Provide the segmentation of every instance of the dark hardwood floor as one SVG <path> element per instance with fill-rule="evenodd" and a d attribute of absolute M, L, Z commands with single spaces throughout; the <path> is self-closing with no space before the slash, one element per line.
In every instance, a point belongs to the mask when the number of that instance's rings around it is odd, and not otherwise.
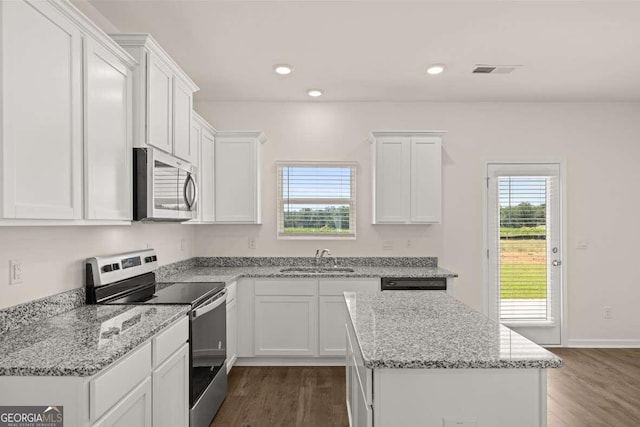
<path fill-rule="evenodd" d="M 555 348 L 550 350 L 561 357 L 565 363 L 562 369 L 549 369 L 548 374 L 548 427 L 628 427 L 640 427 L 640 349 L 573 349 Z"/>
<path fill-rule="evenodd" d="M 292 427 L 340 427 L 348 425 L 345 402 L 344 367 L 234 367 L 230 373 L 228 395 L 211 427 L 269 427 L 273 426 Z M 550 350 L 562 357 L 565 363 L 564 368 L 548 370 L 548 427 L 640 427 L 640 349 L 565 349 L 555 348 Z"/>
<path fill-rule="evenodd" d="M 252 427 L 288 426 L 295 427 L 309 426 L 336 427 L 348 426 L 345 402 L 345 367 L 234 367 L 228 376 L 229 386 L 228 395 L 210 427 L 244 427 L 248 425 Z"/>

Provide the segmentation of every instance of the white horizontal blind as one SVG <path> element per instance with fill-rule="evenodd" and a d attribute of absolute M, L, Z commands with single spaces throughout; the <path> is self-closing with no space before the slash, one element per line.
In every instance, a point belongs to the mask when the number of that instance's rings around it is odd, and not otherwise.
<path fill-rule="evenodd" d="M 500 290 L 499 294 L 500 320 L 504 321 L 517 320 L 549 320 L 551 316 L 549 300 L 547 265 L 547 223 L 548 219 L 546 207 L 550 189 L 548 184 L 551 177 L 529 176 L 500 176 L 498 180 L 499 226 Z"/>
<path fill-rule="evenodd" d="M 355 181 L 356 165 L 352 163 L 338 163 L 292 162 L 292 163 L 277 163 L 278 177 L 278 237 L 317 238 L 355 238 L 356 223 L 355 206 Z"/>

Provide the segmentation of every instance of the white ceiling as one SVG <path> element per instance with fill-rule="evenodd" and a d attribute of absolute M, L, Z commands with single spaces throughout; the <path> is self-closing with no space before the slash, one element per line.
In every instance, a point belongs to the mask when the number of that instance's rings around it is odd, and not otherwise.
<path fill-rule="evenodd" d="M 92 4 L 122 32 L 150 32 L 201 88 L 196 100 L 240 101 L 257 100 L 309 101 L 305 90 L 315 86 L 324 89 L 323 101 L 640 101 L 640 2 L 634 1 L 412 1 L 192 1 L 90 0 Z M 509 75 L 475 75 L 470 73 L 475 64 L 524 65 Z M 288 77 L 275 76 L 271 66 L 281 62 L 292 64 L 296 71 Z M 439 76 L 426 76 L 426 67 L 433 63 L 446 63 L 447 71 Z"/>

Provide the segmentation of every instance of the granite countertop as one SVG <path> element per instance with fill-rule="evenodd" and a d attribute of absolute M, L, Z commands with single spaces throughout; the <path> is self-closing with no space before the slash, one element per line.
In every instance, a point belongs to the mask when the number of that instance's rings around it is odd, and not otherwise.
<path fill-rule="evenodd" d="M 363 356 L 365 367 L 370 368 L 528 368 L 556 368 L 562 366 L 562 359 L 508 328 L 491 320 L 444 292 L 430 291 L 389 291 L 385 292 L 345 292 L 345 299 Z"/>
<path fill-rule="evenodd" d="M 0 335 L 0 376 L 92 376 L 108 366 L 172 323 L 186 315 L 189 309 L 187 305 L 138 306 L 102 305 L 87 305 L 27 326 L 20 327 Z"/>
<path fill-rule="evenodd" d="M 283 266 L 253 266 L 231 267 L 195 267 L 160 278 L 159 281 L 164 283 L 173 282 L 222 282 L 229 283 L 243 277 L 254 278 L 268 278 L 272 277 L 285 278 L 348 278 L 381 277 L 397 278 L 402 277 L 436 277 L 455 278 L 457 274 L 445 269 L 437 267 L 401 267 L 353 266 L 346 266 L 339 267 L 351 267 L 355 272 L 336 272 L 328 271 L 320 273 L 300 272 L 282 272 Z"/>

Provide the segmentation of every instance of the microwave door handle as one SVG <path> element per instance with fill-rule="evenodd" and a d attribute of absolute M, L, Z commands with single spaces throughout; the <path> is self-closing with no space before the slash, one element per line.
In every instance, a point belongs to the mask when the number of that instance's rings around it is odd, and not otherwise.
<path fill-rule="evenodd" d="M 217 308 L 223 304 L 226 300 L 226 293 L 227 293 L 226 289 L 221 292 L 222 296 L 218 298 L 213 302 L 200 307 L 192 311 L 192 320 L 197 318 Z"/>
<path fill-rule="evenodd" d="M 187 206 L 188 211 L 189 209 L 190 211 L 193 205 L 191 201 L 188 196 L 188 190 L 189 184 L 192 179 L 191 173 L 188 173 L 183 188 L 183 197 Z"/>
<path fill-rule="evenodd" d="M 199 194 L 199 191 L 198 186 L 196 181 L 193 177 L 193 175 L 190 175 L 191 179 L 191 183 L 193 186 L 193 197 L 192 201 L 191 206 L 195 206 L 197 202 Z"/>

